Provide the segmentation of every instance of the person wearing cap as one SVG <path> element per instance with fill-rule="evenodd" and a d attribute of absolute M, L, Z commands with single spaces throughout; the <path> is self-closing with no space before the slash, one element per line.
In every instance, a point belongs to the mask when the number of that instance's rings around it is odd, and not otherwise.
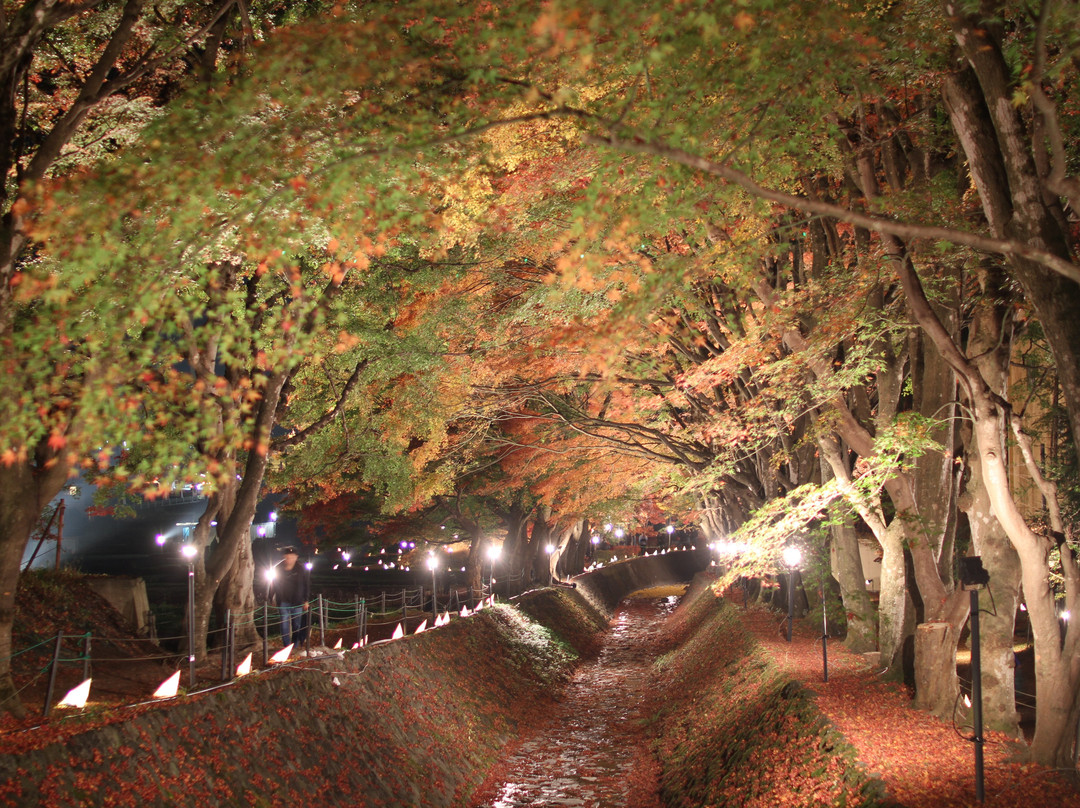
<path fill-rule="evenodd" d="M 300 562 L 296 547 L 288 546 L 281 549 L 284 558 L 279 564 L 273 583 L 273 596 L 279 611 L 283 646 L 302 643 L 304 639 L 305 615 L 309 608 L 310 581 L 307 569 Z"/>

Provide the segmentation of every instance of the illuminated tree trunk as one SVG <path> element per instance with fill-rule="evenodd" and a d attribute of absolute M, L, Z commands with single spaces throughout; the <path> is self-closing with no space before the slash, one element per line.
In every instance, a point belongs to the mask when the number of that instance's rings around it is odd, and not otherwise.
<path fill-rule="evenodd" d="M 833 574 L 840 586 L 841 596 L 846 616 L 847 632 L 844 643 L 847 648 L 856 653 L 871 652 L 877 650 L 877 614 L 866 585 L 857 535 L 852 524 L 848 522 L 830 527 L 832 539 L 831 564 Z"/>

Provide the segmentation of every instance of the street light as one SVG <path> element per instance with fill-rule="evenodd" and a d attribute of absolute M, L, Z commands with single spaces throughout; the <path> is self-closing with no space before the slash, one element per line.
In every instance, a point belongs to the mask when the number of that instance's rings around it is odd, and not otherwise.
<path fill-rule="evenodd" d="M 666 528 L 667 540 L 666 549 L 670 549 L 672 535 L 675 529 L 674 526 L 669 524 Z"/>
<path fill-rule="evenodd" d="M 549 587 L 553 583 L 554 573 L 551 562 L 551 557 L 556 548 L 552 543 L 548 543 L 545 548 L 547 554 L 548 582 Z"/>
<path fill-rule="evenodd" d="M 792 639 L 792 629 L 794 606 L 794 573 L 801 561 L 802 557 L 801 551 L 797 546 L 789 545 L 784 548 L 782 555 L 784 564 L 788 567 L 789 573 L 788 596 L 788 607 L 786 641 L 790 643 Z"/>
<path fill-rule="evenodd" d="M 197 547 L 191 544 L 185 544 L 181 549 L 181 553 L 188 561 L 188 620 L 189 628 L 188 632 L 189 654 L 189 688 L 194 690 L 195 682 L 195 584 L 194 562 L 198 552 Z"/>
<path fill-rule="evenodd" d="M 436 572 L 438 561 L 434 553 L 431 553 L 427 561 L 427 565 L 432 574 L 432 613 L 433 623 L 437 616 L 436 583 Z"/>
<path fill-rule="evenodd" d="M 960 557 L 959 575 L 962 588 L 969 590 L 971 663 L 973 715 L 973 739 L 975 746 L 975 783 L 976 801 L 981 804 L 984 800 L 984 777 L 981 672 L 981 657 L 979 623 L 979 590 L 987 586 L 990 578 L 989 573 L 983 566 L 979 556 Z"/>
<path fill-rule="evenodd" d="M 490 561 L 489 572 L 489 586 L 488 588 L 491 595 L 494 594 L 493 588 L 494 582 L 494 564 L 501 554 L 501 548 L 493 544 L 488 549 L 487 553 Z"/>

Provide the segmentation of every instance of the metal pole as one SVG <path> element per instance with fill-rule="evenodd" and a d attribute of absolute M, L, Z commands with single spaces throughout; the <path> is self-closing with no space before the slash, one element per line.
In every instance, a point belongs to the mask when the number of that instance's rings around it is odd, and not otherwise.
<path fill-rule="evenodd" d="M 268 650 L 268 603 L 264 598 L 263 611 L 263 664 L 268 664 L 269 657 Z"/>
<path fill-rule="evenodd" d="M 824 578 L 822 578 L 821 587 L 822 627 L 823 628 L 822 641 L 823 671 L 823 681 L 828 682 L 827 628 L 827 619 L 825 595 Z"/>
<path fill-rule="evenodd" d="M 970 594 L 971 663 L 973 716 L 975 752 L 975 783 L 976 801 L 983 804 L 985 797 L 984 786 L 983 736 L 981 678 L 981 664 L 979 630 L 979 598 L 977 589 L 971 589 Z"/>
<path fill-rule="evenodd" d="M 188 633 L 189 653 L 189 689 L 194 689 L 195 684 L 195 584 L 194 561 L 192 558 L 188 566 L 188 617 L 189 629 Z"/>
<path fill-rule="evenodd" d="M 360 613 L 360 595 L 354 595 L 356 602 L 356 641 L 357 645 L 364 642 L 364 627 Z"/>
<path fill-rule="evenodd" d="M 792 628 L 794 605 L 794 569 L 790 569 L 789 572 L 787 630 L 786 633 L 786 640 L 790 643 L 792 639 Z"/>
<path fill-rule="evenodd" d="M 50 714 L 57 673 L 64 635 L 61 631 L 57 636 L 56 645 L 54 651 L 52 663 L 50 667 L 50 673 L 43 711 L 43 714 L 46 718 Z"/>
<path fill-rule="evenodd" d="M 433 563 L 432 570 L 432 617 L 433 623 L 437 618 L 437 601 L 436 578 L 436 567 Z"/>
<path fill-rule="evenodd" d="M 221 650 L 221 681 L 229 681 L 228 639 L 231 614 L 231 609 L 226 608 L 225 621 L 222 640 L 223 639 Z"/>
<path fill-rule="evenodd" d="M 325 636 L 326 632 L 325 606 L 324 605 L 323 595 L 320 593 L 318 596 L 319 622 L 320 632 L 320 645 L 325 646 L 326 644 L 326 640 Z"/>
<path fill-rule="evenodd" d="M 91 668 L 91 632 L 87 631 L 84 636 L 83 665 L 83 680 L 90 678 Z"/>
<path fill-rule="evenodd" d="M 56 555 L 55 568 L 58 572 L 61 562 L 61 548 L 63 536 L 63 527 L 65 506 L 63 498 L 58 504 L 57 515 L 57 524 Z"/>

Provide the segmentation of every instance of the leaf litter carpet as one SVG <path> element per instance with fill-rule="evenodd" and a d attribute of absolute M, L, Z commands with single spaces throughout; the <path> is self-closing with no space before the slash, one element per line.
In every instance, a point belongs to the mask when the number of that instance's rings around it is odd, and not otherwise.
<path fill-rule="evenodd" d="M 780 668 L 814 692 L 817 706 L 857 751 L 860 762 L 884 783 L 890 797 L 906 808 L 947 808 L 975 806 L 974 751 L 971 728 L 956 726 L 913 708 L 902 686 L 881 680 L 864 658 L 848 651 L 838 641 L 828 640 L 829 681 L 824 683 L 821 638 L 810 625 L 797 625 L 791 644 L 781 632 L 780 614 L 753 607 L 742 613 L 743 622 Z M 1080 793 L 1052 770 L 1018 761 L 1019 749 L 1004 733 L 984 732 L 984 805 L 988 808 L 1080 808 Z"/>

